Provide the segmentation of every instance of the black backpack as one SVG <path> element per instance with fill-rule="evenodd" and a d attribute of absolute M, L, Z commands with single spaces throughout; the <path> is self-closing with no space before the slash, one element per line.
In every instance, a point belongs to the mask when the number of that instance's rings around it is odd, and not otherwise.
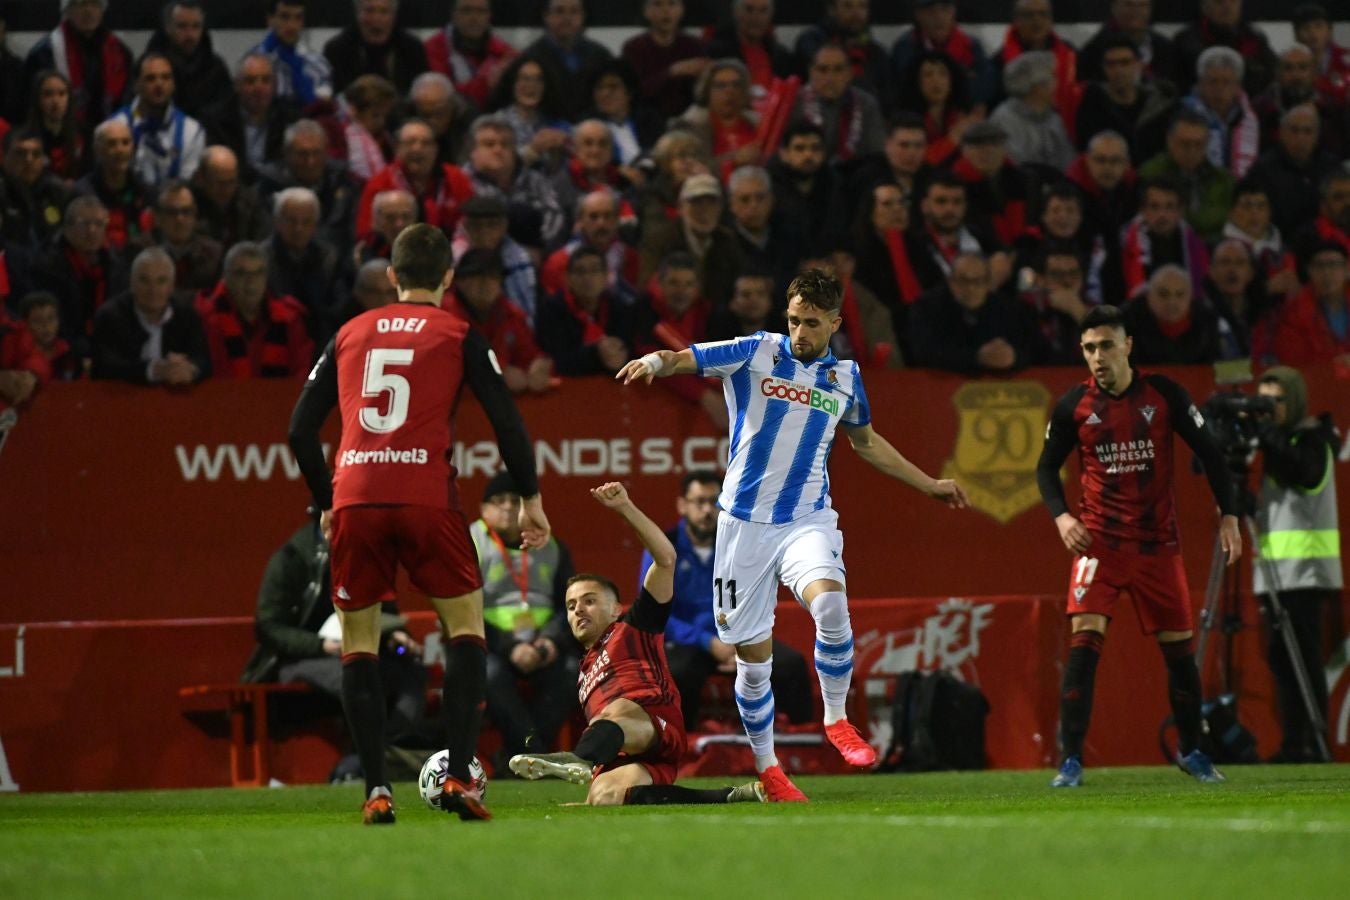
<path fill-rule="evenodd" d="M 985 768 L 985 718 L 989 711 L 989 704 L 979 688 L 961 681 L 946 671 L 928 672 L 907 672 L 898 676 L 892 708 L 892 743 L 877 771 L 973 770 Z"/>

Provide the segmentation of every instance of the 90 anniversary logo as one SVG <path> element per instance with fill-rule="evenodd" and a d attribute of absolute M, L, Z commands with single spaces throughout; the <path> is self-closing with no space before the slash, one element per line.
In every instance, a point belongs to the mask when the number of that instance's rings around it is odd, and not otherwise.
<path fill-rule="evenodd" d="M 958 479 L 969 495 L 973 506 L 1001 523 L 1005 523 L 1039 502 L 1035 470 L 1045 429 L 1050 393 L 1036 381 L 967 383 L 954 393 L 953 401 L 958 413 L 958 432 L 953 457 L 944 463 L 942 477 Z"/>

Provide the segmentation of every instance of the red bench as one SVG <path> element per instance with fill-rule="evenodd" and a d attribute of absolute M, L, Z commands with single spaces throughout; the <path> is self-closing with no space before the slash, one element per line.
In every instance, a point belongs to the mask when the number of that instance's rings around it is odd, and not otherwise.
<path fill-rule="evenodd" d="M 271 745 L 268 722 L 268 697 L 274 694 L 302 694 L 314 692 L 309 685 L 301 683 L 223 683 L 187 686 L 179 688 L 178 695 L 185 713 L 203 711 L 225 711 L 228 717 L 230 734 L 230 766 L 231 784 L 235 787 L 266 787 L 270 781 Z M 251 776 L 244 775 L 244 759 L 251 756 Z M 246 721 L 251 714 L 252 730 L 250 736 Z"/>

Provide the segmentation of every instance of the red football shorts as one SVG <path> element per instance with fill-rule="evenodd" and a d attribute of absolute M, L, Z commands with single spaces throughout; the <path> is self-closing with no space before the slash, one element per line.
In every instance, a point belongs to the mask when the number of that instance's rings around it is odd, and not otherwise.
<path fill-rule="evenodd" d="M 364 506 L 347 506 L 334 511 L 332 521 L 331 573 L 335 606 L 345 610 L 361 609 L 394 597 L 396 567 L 401 564 L 408 573 L 411 584 L 429 596 L 439 598 L 455 597 L 470 593 L 482 585 L 477 555 L 461 510 L 411 505 Z"/>
<path fill-rule="evenodd" d="M 1072 564 L 1066 611 L 1068 615 L 1093 613 L 1111 617 L 1117 597 L 1123 590 L 1130 594 L 1144 634 L 1151 635 L 1161 631 L 1193 631 L 1193 618 L 1182 558 L 1179 552 L 1162 552 L 1152 555 L 1142 555 L 1137 552 L 1107 549 L 1099 536 L 1086 555 L 1075 557 Z"/>
<path fill-rule="evenodd" d="M 686 748 L 686 740 L 683 724 L 683 715 L 679 706 L 643 706 L 652 722 L 656 735 L 654 745 L 640 755 L 630 756 L 622 754 L 611 762 L 593 769 L 593 777 L 629 764 L 640 764 L 647 770 L 654 784 L 665 785 L 674 783 Z"/>

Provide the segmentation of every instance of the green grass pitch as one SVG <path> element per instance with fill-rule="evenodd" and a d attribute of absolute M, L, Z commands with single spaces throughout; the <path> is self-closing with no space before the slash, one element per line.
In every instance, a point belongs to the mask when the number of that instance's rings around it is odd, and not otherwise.
<path fill-rule="evenodd" d="M 360 789 L 354 786 L 50 795 L 0 795 L 0 897 L 481 897 L 485 898 L 854 897 L 1350 897 L 1350 766 L 1230 767 L 1226 785 L 1203 786 L 1168 768 L 1089 769 L 1083 789 L 1051 791 L 1048 771 L 888 776 L 801 777 L 812 804 L 595 809 L 562 805 L 582 798 L 581 788 L 558 782 L 493 781 L 488 790 L 491 823 L 462 823 L 423 807 L 413 784 L 396 785 L 399 821 L 393 828 L 359 826 Z"/>

